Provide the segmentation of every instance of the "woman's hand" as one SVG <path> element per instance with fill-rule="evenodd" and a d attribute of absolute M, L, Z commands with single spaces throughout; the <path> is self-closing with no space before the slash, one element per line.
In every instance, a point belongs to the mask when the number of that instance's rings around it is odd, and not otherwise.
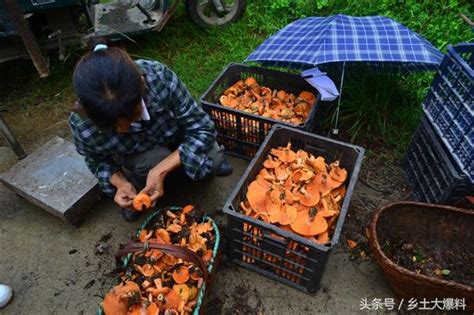
<path fill-rule="evenodd" d="M 162 197 L 164 194 L 164 181 L 166 174 L 161 167 L 157 166 L 151 169 L 147 176 L 146 185 L 141 192 L 149 195 L 152 202 L 152 207 L 154 207 L 158 198 Z"/>
<path fill-rule="evenodd" d="M 162 197 L 164 194 L 164 180 L 167 174 L 181 165 L 181 163 L 178 150 L 176 150 L 150 170 L 147 177 L 146 184 L 145 188 L 141 192 L 148 194 L 150 196 L 152 203 L 152 207 L 154 207 L 158 198 Z"/>
<path fill-rule="evenodd" d="M 136 190 L 132 184 L 126 179 L 121 171 L 118 171 L 112 175 L 110 179 L 110 183 L 117 189 L 114 199 L 115 202 L 119 207 L 132 209 L 133 198 L 136 196 Z"/>
<path fill-rule="evenodd" d="M 128 182 L 124 183 L 122 183 L 118 185 L 114 200 L 117 205 L 122 208 L 129 208 L 129 209 L 133 208 L 132 205 L 133 200 L 136 195 L 136 190 L 132 184 Z"/>

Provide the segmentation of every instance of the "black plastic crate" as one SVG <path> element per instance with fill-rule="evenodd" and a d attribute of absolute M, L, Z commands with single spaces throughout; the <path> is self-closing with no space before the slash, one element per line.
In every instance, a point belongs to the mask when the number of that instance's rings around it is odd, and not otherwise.
<path fill-rule="evenodd" d="M 434 128 L 444 143 L 447 147 L 458 165 L 470 179 L 474 184 L 474 68 L 474 44 L 461 44 L 453 47 L 449 46 L 448 51 L 443 60 L 432 84 L 430 90 L 423 103 L 423 109 Z"/>
<path fill-rule="evenodd" d="M 228 258 L 239 265 L 308 293 L 316 293 L 319 288 L 320 283 L 330 251 L 338 242 L 359 173 L 364 153 L 363 148 L 312 134 L 301 130 L 280 125 L 275 125 L 270 132 L 254 158 L 231 194 L 224 207 L 224 211 L 228 216 L 227 232 Z M 248 185 L 253 181 L 260 170 L 271 148 L 282 146 L 286 146 L 290 141 L 294 150 L 303 149 L 317 156 L 324 156 L 327 162 L 339 159 L 342 167 L 348 171 L 347 188 L 347 193 L 343 201 L 340 214 L 329 245 L 320 245 L 296 234 L 282 229 L 276 226 L 244 215 L 239 212 L 239 205 L 245 198 Z"/>
<path fill-rule="evenodd" d="M 299 128 L 310 131 L 314 128 L 314 124 L 316 113 L 320 100 L 320 95 L 314 87 L 309 84 L 299 75 L 253 66 L 231 63 L 226 67 L 209 88 L 201 97 L 201 101 L 203 108 L 213 119 L 218 133 L 218 142 L 225 146 L 227 154 L 250 160 L 255 154 L 268 133 L 274 124 L 280 124 Z M 272 89 L 282 89 L 297 95 L 302 91 L 310 91 L 315 95 L 316 99 L 311 111 L 305 123 L 299 126 L 292 125 L 281 121 L 249 113 L 223 106 L 219 103 L 219 99 L 225 90 L 239 80 L 247 78 L 251 76 L 254 77 L 260 85 L 268 87 Z"/>
<path fill-rule="evenodd" d="M 450 157 L 449 153 L 434 130 L 431 124 L 425 116 L 413 137 L 403 161 L 403 172 L 406 180 L 411 189 L 413 199 L 422 202 L 444 204 L 456 204 L 463 201 L 464 197 L 474 195 L 474 185 L 470 183 L 469 178 L 461 171 Z"/>

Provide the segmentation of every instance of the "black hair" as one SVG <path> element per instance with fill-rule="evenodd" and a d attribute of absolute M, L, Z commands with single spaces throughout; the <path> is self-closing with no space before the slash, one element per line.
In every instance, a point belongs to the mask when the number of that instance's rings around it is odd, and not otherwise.
<path fill-rule="evenodd" d="M 78 105 L 92 122 L 102 129 L 114 129 L 119 118 L 130 118 L 136 115 L 138 105 L 143 95 L 144 85 L 139 69 L 127 53 L 123 49 L 111 46 L 110 42 L 104 39 L 99 38 L 90 42 L 89 47 L 89 51 L 80 59 L 75 68 L 73 76 L 73 85 L 78 98 Z M 97 44 L 106 44 L 107 48 L 94 51 Z"/>

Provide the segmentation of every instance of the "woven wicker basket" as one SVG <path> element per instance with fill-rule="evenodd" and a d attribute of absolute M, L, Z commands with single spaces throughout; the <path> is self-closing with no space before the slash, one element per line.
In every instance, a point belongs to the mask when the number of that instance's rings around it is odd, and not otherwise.
<path fill-rule="evenodd" d="M 431 300 L 449 298 L 465 298 L 466 310 L 474 311 L 474 287 L 452 281 L 444 280 L 429 276 L 418 274 L 398 265 L 387 257 L 382 250 L 380 242 L 382 234 L 389 239 L 402 239 L 414 245 L 429 246 L 440 252 L 447 250 L 470 253 L 474 252 L 474 212 L 467 210 L 452 207 L 411 202 L 399 202 L 389 204 L 376 210 L 368 227 L 369 243 L 375 260 L 381 268 L 389 284 L 398 298 L 407 301 L 411 298 Z"/>
<path fill-rule="evenodd" d="M 215 243 L 213 250 L 213 256 L 207 267 L 208 271 L 208 279 L 198 291 L 197 302 L 196 306 L 194 308 L 192 315 L 202 315 L 206 314 L 207 300 L 214 278 L 222 257 L 222 253 L 220 249 L 220 235 L 218 227 L 216 223 L 209 217 L 205 215 L 202 222 L 207 221 L 212 223 L 215 233 L 216 238 Z M 144 222 L 137 231 L 136 236 L 138 237 L 142 229 L 148 228 L 148 227 L 159 214 L 167 211 L 165 210 L 176 211 L 181 210 L 181 207 L 169 207 L 157 210 L 148 216 Z M 129 264 L 132 254 L 129 254 L 123 258 L 123 265 L 125 266 Z M 97 312 L 98 315 L 105 315 L 101 304 Z"/>

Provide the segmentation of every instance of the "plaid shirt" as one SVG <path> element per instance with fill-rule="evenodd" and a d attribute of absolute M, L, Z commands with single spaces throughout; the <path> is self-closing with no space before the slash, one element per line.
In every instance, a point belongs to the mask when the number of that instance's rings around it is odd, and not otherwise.
<path fill-rule="evenodd" d="M 207 155 L 216 138 L 216 133 L 213 122 L 210 118 L 194 100 L 185 86 L 175 73 L 159 62 L 144 60 L 137 60 L 136 63 L 143 73 L 146 83 L 145 95 L 144 100 L 150 116 L 150 121 L 137 121 L 130 126 L 128 133 L 120 134 L 114 131 L 100 131 L 90 120 L 75 113 L 71 113 L 69 121 L 77 151 L 85 157 L 85 161 L 89 169 L 98 179 L 100 188 L 108 195 L 114 195 L 116 190 L 109 180 L 112 174 L 121 169 L 113 157 L 120 154 L 132 154 L 146 151 L 158 146 L 164 146 L 178 148 L 181 162 L 187 175 L 194 180 L 199 180 L 211 172 L 212 161 Z"/>

